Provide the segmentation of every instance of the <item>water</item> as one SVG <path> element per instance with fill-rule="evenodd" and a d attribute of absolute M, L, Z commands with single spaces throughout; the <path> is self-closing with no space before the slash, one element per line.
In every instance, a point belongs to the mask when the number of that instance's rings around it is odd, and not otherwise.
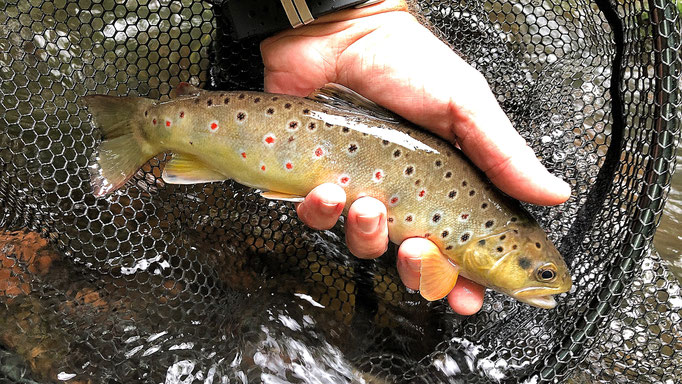
<path fill-rule="evenodd" d="M 682 282 L 682 231 L 679 230 L 682 223 L 682 154 L 678 154 L 677 159 L 676 172 L 673 178 L 671 189 L 661 222 L 657 230 L 654 240 L 655 247 L 663 259 L 667 261 L 670 268 L 674 275 Z"/>

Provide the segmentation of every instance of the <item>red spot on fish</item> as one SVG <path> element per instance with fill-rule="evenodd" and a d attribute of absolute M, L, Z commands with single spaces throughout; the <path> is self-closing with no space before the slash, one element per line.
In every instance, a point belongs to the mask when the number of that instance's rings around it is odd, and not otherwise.
<path fill-rule="evenodd" d="M 390 204 L 393 204 L 394 205 L 398 203 L 399 199 L 398 197 L 392 197 L 390 200 Z"/>
<path fill-rule="evenodd" d="M 171 122 L 167 120 L 165 124 L 167 126 L 165 127 L 170 127 L 171 126 Z"/>
<path fill-rule="evenodd" d="M 265 171 L 266 168 L 265 165 L 262 165 L 261 168 L 262 171 Z"/>
<path fill-rule="evenodd" d="M 155 126 L 157 124 L 157 120 L 155 119 L 153 119 L 152 122 Z"/>
<path fill-rule="evenodd" d="M 383 179 L 384 175 L 383 171 L 379 169 L 380 170 L 375 170 L 373 176 L 375 182 L 379 182 Z"/>
<path fill-rule="evenodd" d="M 316 147 L 314 154 L 316 155 L 314 156 L 321 157 L 324 153 L 324 152 L 322 148 L 318 147 L 317 149 Z"/>
<path fill-rule="evenodd" d="M 266 136 L 265 142 L 269 144 L 273 144 L 275 140 L 274 139 L 273 137 L 269 136 L 267 138 Z"/>
<path fill-rule="evenodd" d="M 212 130 L 216 130 L 218 128 L 218 124 L 216 122 L 212 122 L 210 126 L 210 127 Z"/>
<path fill-rule="evenodd" d="M 347 185 L 349 183 L 350 179 L 350 177 L 346 175 L 342 175 L 339 179 L 339 183 L 342 185 Z"/>
<path fill-rule="evenodd" d="M 465 220 L 468 219 L 469 215 L 470 214 L 464 213 L 466 214 L 462 214 L 461 217 L 464 221 Z"/>
<path fill-rule="evenodd" d="M 181 117 L 179 118 L 184 118 L 185 115 L 184 111 L 181 111 L 179 116 Z"/>
<path fill-rule="evenodd" d="M 242 152 L 241 154 L 242 158 L 246 159 L 246 156 L 247 158 L 246 152 Z"/>
<path fill-rule="evenodd" d="M 424 197 L 426 193 L 426 191 L 425 190 L 421 190 L 418 195 L 420 196 L 418 197 Z"/>
<path fill-rule="evenodd" d="M 288 162 L 287 162 L 285 166 L 286 166 L 287 169 L 292 169 L 293 167 L 292 163 Z"/>

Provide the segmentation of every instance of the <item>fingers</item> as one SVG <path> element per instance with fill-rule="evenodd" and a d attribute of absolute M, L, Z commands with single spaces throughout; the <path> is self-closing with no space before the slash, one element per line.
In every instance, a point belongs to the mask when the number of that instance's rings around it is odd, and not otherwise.
<path fill-rule="evenodd" d="M 387 214 L 386 207 L 379 200 L 369 197 L 362 197 L 354 202 L 349 209 L 346 227 L 346 239 L 349 250 L 356 256 L 362 258 L 375 258 L 380 256 L 386 251 L 388 244 L 388 239 Z"/>
<path fill-rule="evenodd" d="M 419 287 L 421 260 L 422 253 L 434 247 L 433 243 L 426 239 L 422 238 L 409 238 L 402 243 L 399 249 L 397 259 L 397 266 L 399 274 L 404 284 L 410 289 L 417 290 Z M 454 288 L 447 296 L 448 303 L 455 312 L 462 315 L 471 315 L 479 311 L 483 303 L 485 288 L 480 285 L 460 276 Z"/>
<path fill-rule="evenodd" d="M 405 15 L 376 15 L 376 19 L 383 18 L 382 27 L 355 41 L 343 51 L 338 60 L 336 81 L 348 86 L 366 97 L 451 141 L 456 140 L 465 154 L 502 190 L 515 198 L 536 204 L 553 205 L 566 201 L 570 194 L 570 187 L 566 183 L 550 174 L 543 166 L 515 129 L 495 98 L 485 78 L 426 29 Z"/>
<path fill-rule="evenodd" d="M 448 294 L 447 299 L 450 306 L 455 312 L 461 315 L 473 315 L 481 309 L 483 302 L 485 291 L 485 287 L 465 278 L 460 277 L 452 291 Z"/>
<path fill-rule="evenodd" d="M 344 191 L 339 185 L 328 183 L 319 186 L 315 188 L 306 196 L 305 200 L 296 207 L 299 218 L 307 225 L 312 228 L 320 230 L 333 228 L 345 206 L 346 196 Z"/>

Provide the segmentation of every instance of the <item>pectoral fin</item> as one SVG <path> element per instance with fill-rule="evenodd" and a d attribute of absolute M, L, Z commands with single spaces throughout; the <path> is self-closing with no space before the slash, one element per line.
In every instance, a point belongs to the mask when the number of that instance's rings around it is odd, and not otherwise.
<path fill-rule="evenodd" d="M 173 154 L 171 160 L 165 165 L 162 176 L 163 180 L 167 183 L 172 184 L 189 184 L 222 181 L 230 178 L 209 168 L 202 162 L 195 157 L 187 154 Z"/>
<path fill-rule="evenodd" d="M 434 246 L 434 249 L 421 256 L 421 273 L 419 290 L 421 295 L 427 300 L 431 301 L 438 300 L 446 296 L 454 287 L 458 277 L 459 267 L 455 265 Z"/>
<path fill-rule="evenodd" d="M 303 202 L 304 198 L 305 197 L 301 196 L 272 191 L 260 192 L 260 195 L 266 199 L 275 200 L 285 201 L 297 203 Z"/>

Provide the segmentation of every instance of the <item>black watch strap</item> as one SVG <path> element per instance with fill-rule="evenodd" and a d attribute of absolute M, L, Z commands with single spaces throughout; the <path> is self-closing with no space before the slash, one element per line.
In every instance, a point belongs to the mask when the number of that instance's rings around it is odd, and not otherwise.
<path fill-rule="evenodd" d="M 246 0 L 228 0 L 225 5 L 226 13 L 230 20 L 235 34 L 234 38 L 241 39 L 253 36 L 267 36 L 288 28 L 294 28 L 309 23 L 323 15 L 354 6 L 363 6 L 376 3 L 382 0 Z"/>

